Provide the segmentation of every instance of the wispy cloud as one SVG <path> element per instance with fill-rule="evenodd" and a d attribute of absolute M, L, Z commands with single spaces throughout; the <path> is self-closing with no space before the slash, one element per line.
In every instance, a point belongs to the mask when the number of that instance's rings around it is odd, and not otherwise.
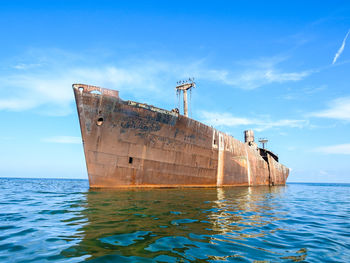
<path fill-rule="evenodd" d="M 58 66 L 54 65 L 45 69 L 32 70 L 23 66 L 23 70 L 7 75 L 0 76 L 0 89 L 2 92 L 2 97 L 0 100 L 0 110 L 4 110 L 19 111 L 33 109 L 40 107 L 51 107 L 50 115 L 68 115 L 72 110 L 71 103 L 74 99 L 71 87 L 72 83 L 84 83 L 121 90 L 123 94 L 130 93 L 139 96 L 152 92 L 154 98 L 162 94 L 161 87 L 165 87 L 166 78 L 169 65 L 158 62 L 150 61 L 129 66 L 120 66 L 108 65 L 96 67 L 92 66 L 88 67 L 65 64 Z M 174 92 L 170 88 L 168 92 Z"/>
<path fill-rule="evenodd" d="M 34 64 L 19 63 L 13 66 L 14 69 L 22 70 L 26 70 L 39 67 L 43 65 L 38 63 Z"/>
<path fill-rule="evenodd" d="M 151 104 L 157 101 L 172 97 L 173 89 L 164 89 L 164 87 L 170 87 L 174 81 L 183 78 L 194 77 L 203 81 L 212 81 L 220 85 L 243 89 L 255 89 L 268 84 L 302 80 L 313 72 L 312 71 L 286 72 L 278 69 L 277 65 L 287 59 L 280 57 L 265 58 L 252 61 L 240 62 L 233 69 L 216 69 L 207 66 L 205 60 L 188 61 L 185 63 L 177 61 L 157 61 L 152 59 L 121 61 L 114 63 L 104 64 L 91 62 L 86 57 L 57 50 L 33 51 L 27 60 L 8 67 L 9 71 L 0 75 L 0 90 L 2 94 L 0 101 L 0 110 L 20 111 L 41 108 L 45 108 L 45 114 L 56 115 L 66 115 L 71 113 L 74 108 L 70 105 L 74 99 L 71 87 L 72 83 L 84 83 L 121 90 L 121 94 L 133 95 L 135 99 L 142 99 L 147 97 Z M 148 96 L 151 91 L 152 97 Z"/>
<path fill-rule="evenodd" d="M 335 55 L 333 60 L 332 64 L 335 64 L 337 60 L 342 53 L 345 47 L 346 43 L 346 41 L 350 32 L 350 30 L 349 30 L 346 35 L 345 38 L 344 38 L 341 46 Z"/>
<path fill-rule="evenodd" d="M 44 142 L 51 143 L 68 144 L 81 144 L 82 142 L 81 138 L 80 137 L 70 136 L 55 136 L 53 137 L 43 138 L 42 141 Z"/>
<path fill-rule="evenodd" d="M 287 100 L 307 100 L 312 98 L 314 96 L 309 96 L 311 95 L 319 93 L 327 89 L 327 85 L 322 85 L 318 87 L 307 87 L 300 89 L 296 91 L 291 91 L 288 93 L 280 97 Z M 300 96 L 300 94 L 307 95 L 305 96 Z"/>
<path fill-rule="evenodd" d="M 256 89 L 269 84 L 278 83 L 294 82 L 302 80 L 310 75 L 316 71 L 314 70 L 307 70 L 288 72 L 283 71 L 278 68 L 278 64 L 287 59 L 285 58 L 272 57 L 271 59 L 260 59 L 253 61 L 239 62 L 240 69 L 235 71 L 223 70 L 206 70 L 200 75 L 207 79 L 215 81 L 219 81 L 224 84 L 238 88 L 249 90 Z"/>
<path fill-rule="evenodd" d="M 0 99 L 0 110 L 7 109 L 7 110 L 18 111 L 24 110 L 35 107 L 38 104 L 34 101 L 31 101 L 31 98 L 23 99 L 19 97 L 18 98 L 14 98 Z"/>
<path fill-rule="evenodd" d="M 317 152 L 327 154 L 335 154 L 350 155 L 350 144 L 339 144 L 337 145 L 325 146 L 314 149 L 314 152 Z"/>
<path fill-rule="evenodd" d="M 318 112 L 311 113 L 310 116 L 324 118 L 328 118 L 341 120 L 350 121 L 350 97 L 343 97 L 345 98 L 340 98 L 333 100 L 329 103 L 329 108 Z"/>
<path fill-rule="evenodd" d="M 201 121 L 210 125 L 217 127 L 219 126 L 224 127 L 247 126 L 254 126 L 255 131 L 261 131 L 273 128 L 281 127 L 300 128 L 308 125 L 308 120 L 299 120 L 287 119 L 277 120 L 273 121 L 266 117 L 259 118 L 248 118 L 236 117 L 229 113 L 222 113 L 202 111 L 200 115 L 202 116 Z"/>

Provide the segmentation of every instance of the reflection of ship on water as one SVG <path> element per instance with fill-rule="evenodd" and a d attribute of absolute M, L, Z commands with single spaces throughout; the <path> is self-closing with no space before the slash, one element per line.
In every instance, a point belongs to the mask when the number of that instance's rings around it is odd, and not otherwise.
<path fill-rule="evenodd" d="M 208 216 L 212 221 L 215 230 L 223 234 L 229 233 L 231 236 L 235 234 L 237 238 L 254 237 L 264 234 L 260 232 L 253 234 L 247 234 L 242 231 L 246 228 L 253 227 L 257 230 L 260 230 L 257 227 L 265 225 L 273 221 L 279 220 L 279 215 L 274 213 L 274 209 L 272 204 L 271 195 L 274 195 L 274 198 L 278 198 L 279 194 L 284 191 L 284 187 L 263 187 L 256 187 L 258 188 L 247 187 L 243 187 L 235 189 L 229 189 L 217 188 L 217 201 L 213 202 L 216 204 L 216 208 L 213 208 L 213 213 Z M 266 222 L 263 215 L 267 214 L 270 216 Z"/>
<path fill-rule="evenodd" d="M 244 257 L 240 251 L 246 251 L 246 253 L 255 253 L 258 260 L 261 253 L 260 259 L 265 259 L 263 254 L 272 254 L 279 257 L 279 260 L 290 260 L 296 262 L 303 261 L 307 256 L 307 249 L 301 248 L 294 252 L 289 250 L 276 252 L 266 248 L 257 246 L 249 240 L 260 240 L 267 243 L 268 236 L 277 232 L 286 230 L 276 226 L 279 220 L 283 220 L 287 213 L 281 211 L 278 202 L 285 191 L 285 187 L 265 187 L 263 186 L 254 188 L 250 187 L 234 188 L 217 188 L 217 200 L 213 202 L 217 206 L 212 208 L 212 213 L 208 215 L 213 226 L 213 230 L 219 234 L 212 235 L 209 242 L 213 244 L 219 245 L 223 242 L 229 242 L 236 249 L 235 254 L 221 257 L 212 256 L 212 260 L 228 260 L 229 258 Z M 284 247 L 281 243 L 278 247 Z"/>
<path fill-rule="evenodd" d="M 161 262 L 181 259 L 187 262 L 200 254 L 207 259 L 221 258 L 242 255 L 242 251 L 236 247 L 247 247 L 252 250 L 261 250 L 248 244 L 261 237 L 257 234 L 265 235 L 277 229 L 262 229 L 271 221 L 277 221 L 281 215 L 274 202 L 283 191 L 283 187 L 274 188 L 262 187 L 254 188 L 238 187 L 240 188 L 216 189 L 171 189 L 100 191 L 89 191 L 86 195 L 86 205 L 80 215 L 88 220 L 79 231 L 82 237 L 80 243 L 62 252 L 67 257 L 86 256 L 86 259 L 101 259 L 121 261 L 132 260 L 139 262 L 143 259 L 153 260 L 158 257 L 165 259 Z M 228 249 L 223 251 L 222 243 Z"/>
<path fill-rule="evenodd" d="M 80 244 L 62 253 L 69 257 L 75 256 L 76 251 L 88 255 L 92 258 L 97 258 L 109 255 L 128 257 L 141 257 L 152 258 L 160 254 L 146 249 L 157 242 L 158 239 L 173 236 L 187 238 L 190 231 L 199 235 L 209 235 L 213 232 L 205 229 L 208 226 L 206 214 L 201 211 L 203 209 L 210 209 L 212 205 L 212 201 L 216 201 L 216 193 L 215 189 L 208 189 L 204 190 L 194 189 L 181 190 L 177 189 L 130 190 L 108 191 L 89 191 L 87 194 L 87 203 L 85 208 L 81 213 L 89 222 L 79 230 L 84 234 Z M 193 202 L 201 205 L 197 210 L 193 206 Z M 171 256 L 180 256 L 174 252 L 168 251 Z M 189 221 L 194 219 L 194 223 Z M 75 251 L 72 255 L 70 251 Z"/>

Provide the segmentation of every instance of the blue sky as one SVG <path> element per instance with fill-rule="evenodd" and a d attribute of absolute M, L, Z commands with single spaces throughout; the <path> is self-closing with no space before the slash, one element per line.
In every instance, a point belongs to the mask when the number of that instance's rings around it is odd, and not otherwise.
<path fill-rule="evenodd" d="M 292 168 L 289 182 L 350 182 L 350 42 L 346 37 L 350 28 L 350 1 L 128 1 L 13 1 L 0 1 L 0 115 L 1 119 L 0 140 L 0 177 L 13 177 L 87 178 L 79 127 L 71 83 L 85 83 L 119 90 L 121 98 L 144 102 L 171 110 L 177 105 L 174 87 L 179 80 L 194 76 L 198 87 L 192 92 L 191 113 L 193 118 L 226 132 L 241 140 L 245 129 L 255 129 L 256 138 L 265 137 L 269 139 L 268 148 L 279 155 L 281 162 Z"/>

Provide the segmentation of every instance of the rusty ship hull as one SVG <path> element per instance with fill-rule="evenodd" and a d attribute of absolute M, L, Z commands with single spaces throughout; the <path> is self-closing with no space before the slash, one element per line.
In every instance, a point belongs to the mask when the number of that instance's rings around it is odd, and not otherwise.
<path fill-rule="evenodd" d="M 73 88 L 75 96 L 80 124 L 90 187 L 94 188 L 135 187 L 210 187 L 233 186 L 285 185 L 290 170 L 285 166 L 279 163 L 277 157 L 271 152 L 251 146 L 213 128 L 173 111 L 169 111 L 145 104 L 122 100 L 119 96 L 119 92 L 94 86 L 74 84 Z"/>

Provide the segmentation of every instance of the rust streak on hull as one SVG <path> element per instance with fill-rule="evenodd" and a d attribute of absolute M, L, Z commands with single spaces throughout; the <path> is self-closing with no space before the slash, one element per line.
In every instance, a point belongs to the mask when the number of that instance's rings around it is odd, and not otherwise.
<path fill-rule="evenodd" d="M 276 161 L 275 156 L 267 151 L 265 159 L 257 149 L 232 137 L 194 120 L 179 114 L 145 104 L 121 100 L 118 91 L 110 90 L 88 85 L 74 84 L 73 88 L 76 101 L 80 124 L 89 179 L 90 187 L 102 188 L 109 187 L 190 187 L 240 186 L 271 185 L 284 185 L 289 174 L 289 169 Z"/>

